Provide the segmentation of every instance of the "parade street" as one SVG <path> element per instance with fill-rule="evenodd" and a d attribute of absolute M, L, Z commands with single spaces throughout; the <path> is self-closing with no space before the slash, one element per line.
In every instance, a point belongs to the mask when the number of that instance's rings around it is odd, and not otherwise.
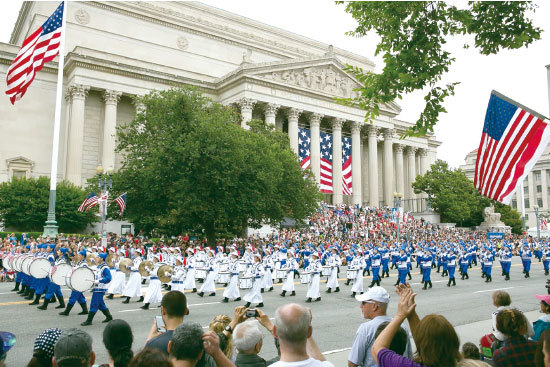
<path fill-rule="evenodd" d="M 545 294 L 546 278 L 541 264 L 534 259 L 529 280 L 523 277 L 520 258 L 516 255 L 513 259 L 510 282 L 500 275 L 500 267 L 496 261 L 493 268 L 493 282 L 485 283 L 478 266 L 469 271 L 470 279 L 462 281 L 457 273 L 457 286 L 446 287 L 447 277 L 443 278 L 433 269 L 432 273 L 433 289 L 421 290 L 421 278 L 417 268 L 413 268 L 411 284 L 417 293 L 417 309 L 420 317 L 430 313 L 443 314 L 455 327 L 489 319 L 494 308 L 491 303 L 491 295 L 494 290 L 504 289 L 512 296 L 512 305 L 525 313 L 539 309 L 539 303 L 534 294 Z M 29 302 L 12 292 L 13 283 L 0 283 L 0 317 L 3 330 L 13 332 L 17 338 L 17 343 L 8 355 L 7 362 L 9 366 L 23 366 L 31 357 L 34 338 L 44 330 L 53 327 L 64 329 L 76 327 L 85 329 L 93 337 L 97 363 L 107 363 L 108 357 L 102 342 L 103 315 L 98 314 L 92 325 L 84 328 L 79 325 L 86 317 L 77 315 L 80 309 L 76 306 L 69 317 L 58 316 L 57 303 L 51 304 L 46 311 L 37 310 L 35 306 L 27 306 Z M 321 302 L 305 303 L 306 287 L 296 278 L 296 297 L 279 297 L 281 284 L 277 283 L 273 291 L 264 294 L 264 311 L 272 318 L 277 307 L 286 302 L 294 302 L 311 306 L 313 314 L 313 335 L 321 350 L 326 353 L 329 360 L 333 354 L 341 354 L 339 361 L 344 360 L 352 343 L 357 328 L 363 321 L 358 303 L 351 295 L 351 286 L 344 285 L 345 280 L 340 280 L 340 292 L 328 294 L 324 293 L 326 276 L 321 283 Z M 124 319 L 131 325 L 134 335 L 133 351 L 137 353 L 143 346 L 155 315 L 160 315 L 160 310 L 154 304 L 148 312 L 139 308 L 142 304 L 133 299 L 130 304 L 121 304 L 121 297 L 105 301 L 114 318 Z M 222 291 L 219 287 L 215 297 L 201 297 L 187 292 L 190 314 L 184 320 L 199 322 L 205 329 L 216 314 L 226 314 L 232 317 L 235 306 L 245 304 L 241 302 L 221 303 Z M 276 352 L 272 337 L 266 333 L 261 355 L 266 358 L 272 358 Z M 393 285 L 396 280 L 396 270 L 390 270 L 390 278 L 383 278 L 382 285 L 393 295 Z M 397 297 L 392 297 L 388 311 L 390 315 L 395 314 Z M 63 287 L 64 298 L 68 298 L 70 291 Z M 479 330 L 479 338 L 491 330 Z M 345 267 L 341 268 L 340 279 L 345 276 Z M 365 277 L 365 287 L 370 283 L 371 277 Z M 479 339 L 461 340 L 461 342 L 471 341 L 478 344 Z"/>

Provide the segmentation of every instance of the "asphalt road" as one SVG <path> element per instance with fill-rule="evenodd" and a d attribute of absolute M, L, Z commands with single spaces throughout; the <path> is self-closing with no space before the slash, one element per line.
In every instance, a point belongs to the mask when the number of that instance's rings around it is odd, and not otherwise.
<path fill-rule="evenodd" d="M 493 268 L 493 283 L 485 283 L 479 268 L 470 269 L 470 279 L 462 281 L 457 275 L 457 286 L 446 287 L 447 279 L 432 271 L 433 289 L 424 291 L 420 289 L 421 276 L 417 269 L 413 269 L 411 285 L 418 291 L 417 308 L 420 317 L 432 313 L 442 314 L 455 326 L 468 324 L 488 319 L 494 309 L 491 300 L 491 292 L 502 288 L 511 294 L 514 306 L 525 312 L 537 310 L 540 306 L 534 295 L 546 293 L 544 271 L 541 263 L 533 262 L 530 279 L 523 278 L 520 258 L 514 257 L 510 281 L 504 281 L 498 262 Z M 305 304 L 306 286 L 299 284 L 295 285 L 297 296 L 283 298 L 279 296 L 281 284 L 276 284 L 273 292 L 264 293 L 264 311 L 272 317 L 277 307 L 287 302 L 294 302 L 311 306 L 313 313 L 314 338 L 323 352 L 333 352 L 351 347 L 357 327 L 363 322 L 358 302 L 351 296 L 351 286 L 346 286 L 340 281 L 341 293 L 324 294 L 325 284 L 321 283 L 322 301 Z M 17 343 L 8 354 L 7 366 L 26 366 L 32 355 L 33 343 L 38 334 L 47 328 L 56 327 L 63 329 L 77 327 L 86 317 L 76 315 L 81 310 L 77 304 L 68 317 L 58 316 L 57 304 L 51 304 L 46 311 L 37 310 L 35 306 L 27 306 L 29 302 L 12 292 L 13 283 L 0 283 L 0 330 L 13 332 L 17 338 Z M 155 306 L 146 312 L 138 308 L 142 305 L 133 300 L 130 304 L 122 304 L 120 298 L 106 301 L 114 318 L 124 319 L 132 326 L 134 337 L 133 351 L 138 351 L 143 347 L 148 332 L 152 324 L 154 316 L 161 313 Z M 234 306 L 244 303 L 221 303 L 222 291 L 220 287 L 215 297 L 207 297 L 201 298 L 195 294 L 187 294 L 190 313 L 186 320 L 198 322 L 206 328 L 214 316 L 220 314 L 233 315 Z M 98 363 L 108 363 L 108 357 L 102 342 L 103 320 L 104 316 L 98 312 L 91 326 L 83 327 L 93 338 Z M 390 278 L 384 278 L 382 284 L 392 295 L 389 310 L 390 315 L 396 312 L 395 296 L 392 290 L 396 279 L 396 270 L 390 270 Z M 266 333 L 261 355 L 267 359 L 272 357 L 276 352 L 271 336 Z M 66 300 L 70 293 L 69 289 L 63 289 Z M 370 284 L 371 278 L 365 276 L 365 286 Z M 490 331 L 480 329 L 480 336 Z M 340 275 L 345 277 L 345 271 L 341 271 Z"/>

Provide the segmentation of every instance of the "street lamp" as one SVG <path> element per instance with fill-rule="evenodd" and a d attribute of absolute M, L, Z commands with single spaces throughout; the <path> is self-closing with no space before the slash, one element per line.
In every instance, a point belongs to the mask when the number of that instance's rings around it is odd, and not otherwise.
<path fill-rule="evenodd" d="M 400 243 L 400 213 L 401 199 L 403 195 L 402 193 L 394 192 L 393 197 L 394 195 L 394 207 L 396 208 L 397 214 L 397 242 Z"/>
<path fill-rule="evenodd" d="M 101 198 L 108 198 L 108 189 L 112 187 L 112 182 L 113 168 L 109 167 L 105 172 L 101 165 L 99 165 L 96 170 L 98 174 L 98 187 L 101 192 Z M 101 207 L 101 231 L 102 245 L 105 246 L 107 245 L 107 235 L 104 227 L 105 227 L 106 210 L 107 200 L 100 203 Z"/>
<path fill-rule="evenodd" d="M 537 235 L 537 240 L 540 241 L 540 231 L 539 214 L 539 208 L 536 204 L 534 207 L 536 217 Z"/>

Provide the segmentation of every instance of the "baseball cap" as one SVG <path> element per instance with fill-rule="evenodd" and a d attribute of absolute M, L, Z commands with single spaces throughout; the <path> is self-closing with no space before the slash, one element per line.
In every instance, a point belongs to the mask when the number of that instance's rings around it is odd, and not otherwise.
<path fill-rule="evenodd" d="M 550 305 L 550 295 L 546 294 L 548 295 L 536 295 L 536 298 L 541 301 L 543 301 L 547 304 Z"/>
<path fill-rule="evenodd" d="M 34 352 L 40 350 L 44 351 L 49 359 L 53 358 L 54 352 L 54 347 L 62 332 L 59 328 L 51 328 L 46 330 L 39 335 L 35 341 L 33 350 Z"/>
<path fill-rule="evenodd" d="M 55 345 L 54 352 L 54 356 L 58 365 L 65 360 L 79 360 L 83 363 L 88 361 L 92 352 L 92 339 L 89 334 L 81 330 L 73 328 L 74 329 L 69 329 L 63 332 Z"/>
<path fill-rule="evenodd" d="M 7 353 L 13 346 L 16 342 L 16 338 L 15 335 L 9 332 L 2 331 L 1 333 L 0 331 L 0 361 L 2 361 L 5 357 Z"/>
<path fill-rule="evenodd" d="M 355 296 L 356 300 L 362 302 L 372 300 L 370 301 L 375 301 L 383 303 L 389 303 L 390 297 L 388 293 L 384 288 L 379 286 L 376 286 L 371 288 L 366 292 L 362 294 L 358 295 Z"/>

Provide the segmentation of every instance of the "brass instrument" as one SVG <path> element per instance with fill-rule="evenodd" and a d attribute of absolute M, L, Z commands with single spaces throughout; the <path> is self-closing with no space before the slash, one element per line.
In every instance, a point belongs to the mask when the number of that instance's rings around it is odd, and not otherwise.
<path fill-rule="evenodd" d="M 99 264 L 100 259 L 95 253 L 91 253 L 86 256 L 86 261 L 89 267 L 90 266 L 95 266 Z"/>
<path fill-rule="evenodd" d="M 157 272 L 157 275 L 161 283 L 169 283 L 171 280 L 171 276 L 173 275 L 174 271 L 173 267 L 168 265 L 164 265 L 160 266 Z"/>
<path fill-rule="evenodd" d="M 142 261 L 139 266 L 138 271 L 141 275 L 145 277 L 149 276 L 153 268 L 153 263 L 152 261 L 144 260 L 146 261 Z"/>
<path fill-rule="evenodd" d="M 128 274 L 131 272 L 131 268 L 133 264 L 133 262 L 132 260 L 128 258 L 125 258 L 120 261 L 119 266 L 120 271 L 124 272 L 122 273 Z"/>
<path fill-rule="evenodd" d="M 114 265 L 115 261 L 115 255 L 113 254 L 109 254 L 105 260 L 105 264 L 106 263 L 108 267 L 112 268 L 116 265 Z"/>

